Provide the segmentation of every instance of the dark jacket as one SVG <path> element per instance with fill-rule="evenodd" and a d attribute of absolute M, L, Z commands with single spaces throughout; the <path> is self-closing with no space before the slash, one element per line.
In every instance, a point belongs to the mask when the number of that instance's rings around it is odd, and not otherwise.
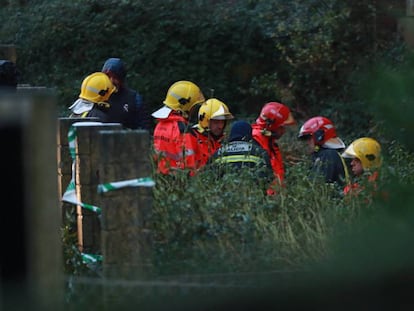
<path fill-rule="evenodd" d="M 329 149 L 321 147 L 312 154 L 311 178 L 324 178 L 325 182 L 330 183 L 336 183 L 342 186 L 346 183 L 346 179 L 348 175 L 346 165 L 338 152 L 341 150 Z"/>
<path fill-rule="evenodd" d="M 142 96 L 135 91 L 126 87 L 122 87 L 116 92 L 112 94 L 108 101 L 110 106 L 106 113 L 107 113 L 109 122 L 116 122 L 121 123 L 124 127 L 132 129 L 143 129 L 150 130 L 152 121 L 149 116 L 149 114 L 144 104 Z"/>
<path fill-rule="evenodd" d="M 244 121 L 238 121 L 233 124 L 230 134 L 229 141 L 221 146 L 211 157 L 209 161 L 209 168 L 215 170 L 219 176 L 230 172 L 237 173 L 241 173 L 241 171 L 247 169 L 251 177 L 257 180 L 257 182 L 267 184 L 271 182 L 273 178 L 273 173 L 269 157 L 266 150 L 265 150 L 255 141 L 252 138 L 250 125 Z"/>
<path fill-rule="evenodd" d="M 116 122 L 121 123 L 124 127 L 132 129 L 141 129 L 152 130 L 152 119 L 147 109 L 142 96 L 136 91 L 128 87 L 126 83 L 126 70 L 125 65 L 121 59 L 117 58 L 108 58 L 105 62 L 102 68 L 102 72 L 105 72 L 109 77 L 114 76 L 121 84 L 117 86 L 118 88 L 117 92 L 114 92 L 109 99 L 110 107 L 106 112 L 108 116 L 108 122 Z"/>

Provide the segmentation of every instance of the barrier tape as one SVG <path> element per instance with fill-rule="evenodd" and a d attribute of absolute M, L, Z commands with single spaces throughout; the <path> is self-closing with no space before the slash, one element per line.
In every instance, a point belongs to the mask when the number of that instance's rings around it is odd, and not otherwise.
<path fill-rule="evenodd" d="M 98 185 L 98 193 L 103 193 L 118 189 L 125 187 L 135 187 L 139 186 L 148 187 L 152 187 L 156 184 L 155 183 L 152 178 L 148 177 L 145 177 L 141 178 L 122 181 L 114 182 L 103 184 Z"/>
<path fill-rule="evenodd" d="M 101 214 L 101 208 L 98 207 L 90 204 L 88 204 L 78 201 L 77 197 L 75 184 L 73 180 L 71 180 L 62 198 L 62 201 L 76 205 L 78 205 L 88 210 Z"/>
<path fill-rule="evenodd" d="M 102 262 L 103 260 L 103 256 L 101 255 L 91 254 L 81 253 L 82 260 L 84 264 L 89 264 L 93 263 Z"/>
<path fill-rule="evenodd" d="M 86 209 L 90 210 L 99 214 L 101 213 L 101 208 L 90 204 L 84 203 L 79 201 L 76 191 L 75 180 L 76 156 L 76 141 L 77 139 L 75 122 L 69 129 L 68 134 L 68 138 L 69 150 L 72 160 L 72 175 L 71 180 L 63 196 L 62 197 L 62 201 L 76 205 L 78 205 Z M 137 187 L 141 186 L 148 187 L 153 187 L 155 183 L 152 178 L 148 177 L 134 179 L 114 182 L 102 184 L 98 185 L 97 192 L 102 193 L 107 192 L 126 187 Z M 85 122 L 80 124 L 85 125 Z"/>

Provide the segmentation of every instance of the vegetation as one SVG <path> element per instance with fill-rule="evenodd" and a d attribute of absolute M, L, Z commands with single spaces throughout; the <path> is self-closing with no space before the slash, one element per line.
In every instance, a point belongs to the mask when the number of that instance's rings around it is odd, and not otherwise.
<path fill-rule="evenodd" d="M 389 192 L 389 183 L 398 178 L 398 182 L 404 184 L 413 184 L 414 179 L 404 172 L 412 170 L 414 157 L 394 142 L 388 151 L 384 150 L 390 157 L 383 169 L 377 197 L 372 198 L 368 191 L 356 198 L 343 198 L 339 189 L 321 182 L 314 183 L 307 179 L 307 161 L 304 157 L 302 161 L 288 167 L 286 188 L 275 196 L 266 196 L 261 189 L 247 176 L 247 172 L 240 172 L 236 175 L 226 175 L 218 182 L 212 172 L 205 172 L 189 179 L 185 173 L 172 181 L 168 176 L 157 176 L 157 185 L 154 191 L 154 232 L 156 236 L 156 249 L 162 273 L 183 273 L 234 272 L 305 269 L 310 265 L 327 260 L 333 255 L 329 245 L 335 237 L 348 234 L 355 229 L 355 225 L 365 218 L 369 223 L 378 217 L 374 211 L 381 210 L 390 203 L 383 194 Z"/>
<path fill-rule="evenodd" d="M 147 1 L 64 1 L 54 0 L 42 1 L 36 0 L 24 5 L 10 4 L 2 8 L 0 15 L 4 22 L 0 27 L 0 36 L 2 43 L 17 45 L 17 63 L 22 72 L 22 83 L 56 88 L 62 115 L 67 115 L 67 108 L 78 96 L 81 82 L 87 74 L 99 70 L 107 57 L 116 56 L 123 58 L 129 68 L 128 77 L 129 84 L 140 91 L 151 109 L 159 107 L 169 86 L 176 80 L 187 79 L 198 83 L 209 98 L 212 94 L 224 100 L 237 116 L 256 116 L 264 102 L 278 100 L 290 105 L 299 120 L 314 114 L 327 114 L 345 128 L 366 128 L 365 115 L 351 119 L 344 113 L 364 107 L 365 103 L 354 95 L 353 86 L 359 82 L 349 76 L 370 64 L 375 64 L 393 47 L 400 44 L 396 26 L 398 17 L 405 12 L 399 1 L 378 1 L 374 6 L 371 0 L 357 1 L 285 1 L 227 0 L 167 1 L 163 0 Z"/>
<path fill-rule="evenodd" d="M 154 189 L 153 231 L 155 240 L 154 275 L 225 272 L 256 272 L 276 270 L 305 270 L 309 267 L 328 262 L 342 264 L 344 274 L 389 269 L 398 261 L 398 268 L 404 268 L 404 262 L 396 257 L 412 260 L 411 250 L 413 225 L 408 221 L 413 215 L 409 208 L 413 201 L 412 186 L 414 181 L 413 128 L 413 57 L 397 33 L 397 19 L 405 12 L 399 1 L 341 0 L 317 1 L 200 0 L 194 1 L 156 0 L 152 1 L 38 0 L 22 4 L 9 3 L 0 10 L 0 43 L 17 44 L 17 64 L 22 73 L 22 83 L 55 88 L 62 114 L 67 116 L 67 107 L 77 98 L 82 79 L 90 72 L 99 71 L 106 57 L 122 57 L 128 66 L 128 84 L 141 92 L 150 108 L 154 110 L 160 106 L 169 85 L 176 80 L 187 79 L 199 84 L 207 97 L 213 95 L 224 100 L 238 118 L 254 119 L 265 101 L 280 101 L 290 106 L 299 123 L 310 116 L 325 115 L 334 121 L 342 138 L 348 144 L 357 137 L 370 136 L 377 138 L 383 146 L 384 162 L 379 188 L 389 196 L 374 198 L 368 205 L 365 196 L 345 201 L 336 189 L 322 183 L 313 185 L 306 178 L 307 160 L 296 137 L 297 129 L 289 130 L 280 141 L 286 163 L 286 188 L 274 197 L 268 197 L 242 173 L 216 181 L 215 177 L 207 172 L 189 179 L 185 173 L 174 178 L 154 175 L 157 185 Z M 84 267 L 69 227 L 63 229 L 66 274 L 86 275 L 91 272 Z"/>

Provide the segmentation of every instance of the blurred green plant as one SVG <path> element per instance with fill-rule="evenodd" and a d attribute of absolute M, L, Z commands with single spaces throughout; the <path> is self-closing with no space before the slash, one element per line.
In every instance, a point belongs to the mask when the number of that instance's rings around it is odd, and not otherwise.
<path fill-rule="evenodd" d="M 357 99 L 352 91 L 354 85 L 360 83 L 351 75 L 368 64 L 376 64 L 379 58 L 393 47 L 393 59 L 398 60 L 403 45 L 397 33 L 397 21 L 404 11 L 401 3 L 395 0 L 373 2 L 369 0 L 357 1 L 287 1 L 279 0 L 265 1 L 249 0 L 231 1 L 227 0 L 215 1 L 204 0 L 190 1 L 91 1 L 36 0 L 21 4 L 12 3 L 2 6 L 0 32 L 1 43 L 17 45 L 17 63 L 22 73 L 23 83 L 55 88 L 59 96 L 61 116 L 68 115 L 67 107 L 77 98 L 82 80 L 89 73 L 100 70 L 106 57 L 122 57 L 128 68 L 128 84 L 141 92 L 151 110 L 161 105 L 168 87 L 176 80 L 186 79 L 195 81 L 209 97 L 211 93 L 227 102 L 234 115 L 257 115 L 265 101 L 281 101 L 289 105 L 299 120 L 323 112 L 338 122 L 344 120 L 348 128 L 366 127 L 369 123 L 366 118 L 336 117 L 337 111 L 349 107 L 362 109 L 365 103 Z"/>

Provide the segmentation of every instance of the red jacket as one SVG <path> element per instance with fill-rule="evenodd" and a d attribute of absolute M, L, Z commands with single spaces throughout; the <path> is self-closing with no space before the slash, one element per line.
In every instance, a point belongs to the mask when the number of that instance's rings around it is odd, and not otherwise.
<path fill-rule="evenodd" d="M 278 186 L 283 185 L 284 177 L 285 173 L 282 155 L 276 140 L 274 137 L 262 135 L 262 128 L 256 124 L 252 124 L 252 135 L 254 139 L 258 142 L 261 147 L 267 151 L 275 178 L 275 179 L 272 185 Z M 268 194 L 274 194 L 270 193 L 268 190 Z"/>
<path fill-rule="evenodd" d="M 174 169 L 184 169 L 187 165 L 185 160 L 186 154 L 190 154 L 193 152 L 188 149 L 186 150 L 185 133 L 187 130 L 188 120 L 181 116 L 179 113 L 172 111 L 166 119 L 157 119 L 157 123 L 154 130 L 153 139 L 153 143 L 155 154 L 155 160 L 157 164 L 158 172 L 164 174 L 169 174 Z"/>
<path fill-rule="evenodd" d="M 364 187 L 357 183 L 351 183 L 345 186 L 343 191 L 344 195 L 352 195 L 357 196 L 360 192 L 364 190 Z M 376 171 L 369 175 L 368 176 L 368 181 L 371 185 L 372 190 L 376 192 L 377 188 L 376 182 L 378 178 L 378 171 L 377 173 Z"/>
<path fill-rule="evenodd" d="M 350 200 L 350 199 L 358 197 L 362 197 L 366 204 L 370 204 L 374 198 L 379 199 L 385 201 L 389 201 L 389 192 L 383 189 L 379 190 L 377 184 L 379 175 L 378 171 L 376 171 L 367 174 L 367 180 L 364 184 L 353 183 L 346 186 L 343 191 L 346 200 Z"/>
<path fill-rule="evenodd" d="M 187 138 L 186 141 L 189 145 L 188 144 L 187 150 L 192 150 L 194 154 L 187 156 L 187 164 L 197 170 L 205 166 L 209 159 L 221 145 L 221 141 L 223 136 L 216 138 L 214 137 L 207 131 L 200 132 L 197 127 L 192 127 L 188 133 L 186 133 Z"/>

